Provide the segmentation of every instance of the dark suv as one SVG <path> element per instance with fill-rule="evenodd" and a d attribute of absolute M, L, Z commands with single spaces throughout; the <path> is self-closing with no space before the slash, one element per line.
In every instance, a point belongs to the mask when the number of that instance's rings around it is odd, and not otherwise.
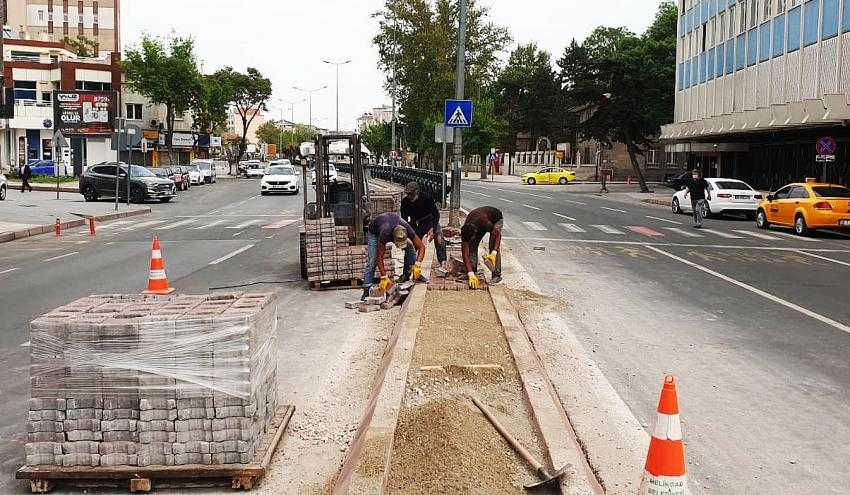
<path fill-rule="evenodd" d="M 119 164 L 114 163 L 102 163 L 89 167 L 79 179 L 79 191 L 84 197 L 86 201 L 95 201 L 102 197 L 115 197 L 116 169 L 119 169 L 119 199 L 126 199 L 127 193 L 127 177 L 128 165 L 123 162 Z M 128 168 L 130 172 L 130 201 L 136 203 L 140 203 L 146 200 L 158 200 L 164 203 L 169 201 L 176 195 L 176 186 L 172 180 L 158 177 L 148 169 L 140 166 L 132 165 Z"/>

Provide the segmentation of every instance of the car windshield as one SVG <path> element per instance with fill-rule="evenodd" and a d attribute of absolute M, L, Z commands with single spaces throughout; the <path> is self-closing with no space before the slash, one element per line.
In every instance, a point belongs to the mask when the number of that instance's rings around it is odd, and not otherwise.
<path fill-rule="evenodd" d="M 134 177 L 157 177 L 152 171 L 147 168 L 135 165 L 131 165 L 131 175 Z M 125 166 L 121 168 L 126 168 Z"/>
<path fill-rule="evenodd" d="M 817 186 L 812 188 L 812 189 L 817 197 L 828 198 L 850 198 L 850 189 L 840 186 Z"/>
<path fill-rule="evenodd" d="M 253 169 L 257 169 L 262 168 L 261 165 L 261 163 L 249 163 L 248 166 L 248 168 Z"/>
<path fill-rule="evenodd" d="M 266 172 L 267 175 L 295 175 L 295 172 L 293 168 L 289 166 L 272 166 L 267 169 Z"/>
<path fill-rule="evenodd" d="M 198 167 L 193 165 L 188 167 L 188 170 L 194 172 L 199 172 L 199 171 Z"/>
<path fill-rule="evenodd" d="M 753 190 L 750 186 L 743 182 L 739 181 L 718 181 L 714 183 L 718 189 L 727 190 L 742 190 L 749 191 Z"/>
<path fill-rule="evenodd" d="M 210 163 L 200 162 L 195 165 L 200 169 L 207 170 L 211 169 L 210 168 Z"/>
<path fill-rule="evenodd" d="M 168 171 L 164 169 L 157 169 L 153 171 L 154 174 L 158 176 L 166 176 L 168 175 Z"/>

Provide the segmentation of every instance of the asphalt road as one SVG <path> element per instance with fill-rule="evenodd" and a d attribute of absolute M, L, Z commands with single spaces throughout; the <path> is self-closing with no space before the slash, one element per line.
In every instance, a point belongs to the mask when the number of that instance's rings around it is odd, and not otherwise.
<path fill-rule="evenodd" d="M 673 373 L 679 378 L 679 397 L 691 487 L 695 493 L 847 493 L 850 477 L 846 464 L 850 449 L 850 307 L 847 303 L 850 284 L 850 236 L 824 233 L 802 240 L 783 230 L 758 231 L 753 222 L 736 218 L 708 219 L 704 230 L 693 230 L 689 216 L 676 215 L 665 208 L 558 186 L 525 186 L 509 184 L 464 183 L 463 206 L 468 209 L 489 204 L 505 212 L 505 241 L 541 289 L 568 302 L 564 317 L 573 332 L 645 429 L 652 429 L 663 373 Z"/>
<path fill-rule="evenodd" d="M 0 389 L 0 493 L 28 492 L 28 487 L 14 480 L 14 473 L 24 460 L 26 402 L 29 396 L 29 341 L 27 325 L 33 318 L 77 298 L 96 293 L 138 293 L 146 288 L 152 236 L 160 236 L 169 282 L 180 291 L 190 293 L 208 292 L 209 288 L 258 282 L 276 282 L 269 285 L 254 285 L 245 290 L 268 290 L 299 279 L 298 228 L 301 224 L 302 196 L 260 196 L 258 180 L 231 180 L 193 188 L 180 194 L 171 204 L 151 204 L 153 214 L 99 225 L 96 238 L 90 238 L 84 229 L 68 232 L 59 239 L 46 235 L 5 244 L 0 251 L 0 366 L 5 371 Z"/>

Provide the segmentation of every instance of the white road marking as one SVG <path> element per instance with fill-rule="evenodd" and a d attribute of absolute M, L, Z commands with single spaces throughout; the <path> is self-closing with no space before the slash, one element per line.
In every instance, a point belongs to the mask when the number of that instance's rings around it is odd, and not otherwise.
<path fill-rule="evenodd" d="M 192 228 L 192 230 L 202 230 L 218 225 L 222 224 L 227 222 L 229 220 L 223 219 L 225 220 L 219 220 L 200 226 Z"/>
<path fill-rule="evenodd" d="M 72 256 L 80 253 L 78 252 L 70 252 L 72 253 L 68 253 L 43 260 L 43 262 L 49 262 L 61 259 Z"/>
<path fill-rule="evenodd" d="M 241 232 L 234 233 L 232 236 L 232 237 L 236 237 L 239 236 L 245 232 L 243 231 L 239 231 Z"/>
<path fill-rule="evenodd" d="M 170 230 L 175 228 L 180 227 L 194 223 L 198 220 L 196 219 L 188 219 L 173 223 L 168 225 L 155 228 L 154 230 Z"/>
<path fill-rule="evenodd" d="M 619 240 L 595 239 L 580 239 L 560 237 L 522 237 L 506 235 L 502 239 L 531 242 L 557 242 L 571 244 L 631 245 L 638 246 L 678 247 L 687 248 L 706 248 L 726 250 L 759 251 L 797 252 L 800 248 L 796 247 L 761 246 L 747 245 L 702 244 L 690 243 L 637 241 Z M 806 248 L 807 252 L 850 254 L 850 249 Z M 195 242 L 193 241 L 168 241 L 172 243 L 177 242 Z"/>
<path fill-rule="evenodd" d="M 711 229 L 707 229 L 703 228 L 702 231 L 710 233 L 726 239 L 742 239 L 743 237 L 721 231 Z"/>
<path fill-rule="evenodd" d="M 27 348 L 31 346 L 31 341 L 25 341 L 24 343 L 20 344 L 20 347 L 24 347 Z"/>
<path fill-rule="evenodd" d="M 576 219 L 568 216 L 553 212 L 553 215 L 571 221 L 576 221 Z"/>
<path fill-rule="evenodd" d="M 487 194 L 486 194 L 467 190 L 466 193 L 475 195 L 479 196 L 490 197 L 493 197 Z"/>
<path fill-rule="evenodd" d="M 745 235 L 764 240 L 773 240 L 771 241 L 781 240 L 781 238 L 769 235 L 751 231 L 743 230 L 733 230 L 733 232 Z"/>
<path fill-rule="evenodd" d="M 107 223 L 96 228 L 102 230 L 109 229 L 122 226 L 127 226 L 136 222 L 137 221 L 131 221 L 124 220 L 120 221 L 115 221 Z"/>
<path fill-rule="evenodd" d="M 798 312 L 844 332 L 850 333 L 850 327 L 844 324 L 810 310 L 750 285 L 735 279 L 688 260 L 672 254 L 652 246 L 646 246 L 648 249 L 697 269 L 715 277 L 742 288 L 764 298 Z"/>
<path fill-rule="evenodd" d="M 578 226 L 574 224 L 562 223 L 557 224 L 569 232 L 576 233 L 582 233 L 586 232 L 585 230 Z"/>
<path fill-rule="evenodd" d="M 583 202 L 565 199 L 560 199 L 560 201 L 573 204 L 582 206 L 586 206 L 588 204 L 584 202 Z"/>
<path fill-rule="evenodd" d="M 678 225 L 682 225 L 682 223 L 677 221 L 662 218 L 648 215 L 646 215 L 646 218 L 650 218 L 651 219 L 669 223 L 672 224 Z"/>
<path fill-rule="evenodd" d="M 547 231 L 548 229 L 544 226 L 541 224 L 537 222 L 522 222 L 525 226 L 531 230 L 536 231 Z"/>
<path fill-rule="evenodd" d="M 691 231 L 686 230 L 681 228 L 669 227 L 664 227 L 664 229 L 687 237 L 696 238 L 704 237 L 704 236 Z"/>
<path fill-rule="evenodd" d="M 288 219 L 269 224 L 262 227 L 264 229 L 278 229 L 283 228 L 294 223 L 299 222 L 299 219 Z"/>
<path fill-rule="evenodd" d="M 252 219 L 254 220 L 249 220 L 241 223 L 235 226 L 231 226 L 225 228 L 227 229 L 243 229 L 252 225 L 257 224 L 262 222 L 262 220 L 258 219 Z"/>
<path fill-rule="evenodd" d="M 625 233 L 617 229 L 607 225 L 590 225 L 590 227 L 596 228 L 604 233 L 609 234 L 621 235 L 625 235 Z"/>
<path fill-rule="evenodd" d="M 249 244 L 226 255 L 209 263 L 209 265 L 216 265 L 228 260 L 250 249 L 256 245 L 254 244 Z"/>
<path fill-rule="evenodd" d="M 510 193 L 515 194 L 523 195 L 540 198 L 545 199 L 553 199 L 553 197 L 544 195 L 540 195 L 532 193 L 528 193 L 515 191 L 507 190 L 502 189 L 501 191 Z"/>
<path fill-rule="evenodd" d="M 11 268 L 1 271 L 0 270 L 0 275 L 7 274 L 5 273 L 10 273 L 14 271 L 19 270 L 19 268 Z"/>
<path fill-rule="evenodd" d="M 127 228 L 121 229 L 126 231 L 135 230 L 141 228 L 149 227 L 161 224 L 166 222 L 166 220 L 152 220 L 150 221 L 142 222 Z"/>
<path fill-rule="evenodd" d="M 502 201 L 509 203 L 513 203 L 513 201 L 505 198 L 498 198 Z"/>
<path fill-rule="evenodd" d="M 819 243 L 823 241 L 817 239 L 809 237 L 795 235 L 790 233 L 773 231 L 770 233 L 795 240 L 806 242 L 812 242 Z"/>
<path fill-rule="evenodd" d="M 601 206 L 600 208 L 605 210 L 622 213 L 626 213 L 628 212 L 624 210 L 607 207 Z"/>
<path fill-rule="evenodd" d="M 531 205 L 526 204 L 522 205 L 524 206 L 531 209 L 540 211 L 542 209 Z"/>
<path fill-rule="evenodd" d="M 847 262 L 826 257 L 801 250 L 798 250 L 797 252 L 804 255 L 819 259 L 837 264 L 850 267 L 850 262 Z"/>

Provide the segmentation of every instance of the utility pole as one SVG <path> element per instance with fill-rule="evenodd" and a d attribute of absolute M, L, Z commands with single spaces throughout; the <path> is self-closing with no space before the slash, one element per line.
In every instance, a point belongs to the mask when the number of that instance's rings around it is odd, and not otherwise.
<path fill-rule="evenodd" d="M 396 150 L 396 123 L 397 119 L 396 104 L 396 92 L 397 88 L 396 83 L 396 73 L 393 69 L 391 97 L 392 99 L 392 112 L 391 135 L 391 146 L 392 150 L 391 163 L 391 177 L 395 178 L 395 171 L 397 155 Z"/>
<path fill-rule="evenodd" d="M 6 102 L 5 73 L 4 39 L 5 37 L 5 26 L 7 18 L 7 0 L 0 0 L 0 98 L 2 98 L 1 104 L 5 106 Z M 9 158 L 10 171 L 12 167 L 11 154 L 11 148 L 12 142 L 9 127 L 9 121 L 4 116 L 2 123 L 3 142 L 1 148 Z M 0 156 L 0 169 L 1 171 L 3 162 L 6 157 Z"/>
<path fill-rule="evenodd" d="M 465 52 L 467 21 L 467 0 L 459 0 L 459 18 L 458 41 L 456 71 L 456 91 L 455 98 L 459 100 L 464 99 L 465 91 Z M 456 128 L 454 131 L 454 159 L 456 166 L 460 167 L 462 164 L 463 148 L 462 143 L 462 129 Z"/>
<path fill-rule="evenodd" d="M 309 122 L 309 126 L 312 132 L 313 127 L 312 120 L 312 94 L 322 90 L 327 89 L 327 84 L 325 86 L 318 88 L 310 90 L 306 90 L 298 87 L 293 86 L 293 89 L 307 94 L 308 96 L 308 104 Z"/>
<path fill-rule="evenodd" d="M 345 65 L 351 63 L 351 59 L 340 62 L 334 62 L 326 60 L 323 60 L 323 62 L 330 65 L 334 65 L 336 68 L 336 130 L 337 134 L 340 130 L 339 123 L 339 70 L 341 65 Z"/>

